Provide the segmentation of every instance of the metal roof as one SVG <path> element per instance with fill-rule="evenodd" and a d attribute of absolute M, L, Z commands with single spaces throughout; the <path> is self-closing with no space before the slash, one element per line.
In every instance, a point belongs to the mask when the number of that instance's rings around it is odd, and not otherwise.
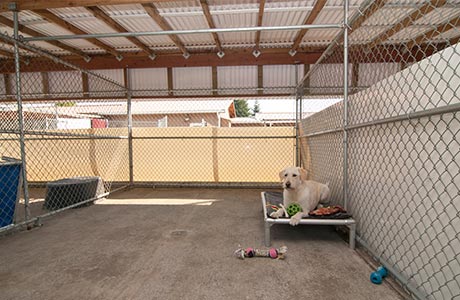
<path fill-rule="evenodd" d="M 361 26 L 350 34 L 351 43 L 366 43 L 371 41 L 379 34 L 392 27 L 427 2 L 426 0 L 390 0 L 366 19 Z M 260 1 L 250 0 L 207 0 L 209 11 L 216 28 L 231 28 L 254 27 L 258 25 Z M 174 30 L 209 29 L 209 24 L 199 1 L 161 1 L 148 4 L 154 6 L 159 13 L 159 17 Z M 130 32 L 164 31 L 161 25 L 149 15 L 144 6 L 133 0 L 133 4 L 111 5 L 109 1 L 94 1 L 99 8 L 114 21 Z M 279 26 L 302 25 L 310 14 L 318 0 L 267 0 L 265 4 L 261 26 Z M 402 43 L 415 38 L 449 19 L 460 15 L 460 0 L 447 0 L 445 5 L 436 8 L 387 39 L 384 43 Z M 118 31 L 93 14 L 87 7 L 60 7 L 47 9 L 48 11 L 74 26 L 89 34 L 102 33 L 114 33 Z M 25 10 L 19 12 L 20 24 L 47 36 L 56 36 L 73 34 L 71 30 L 50 22 L 33 11 Z M 261 31 L 259 48 L 262 50 L 272 48 L 291 48 L 300 30 Z M 216 43 L 211 33 L 201 33 L 199 34 L 177 34 L 179 41 L 189 52 L 217 52 Z M 256 44 L 256 32 L 226 32 L 217 34 L 223 50 L 236 49 L 252 49 Z M 340 29 L 309 29 L 300 42 L 300 48 L 315 47 L 327 47 L 340 32 Z M 343 0 L 328 0 L 312 24 L 341 24 L 343 19 Z M 167 35 L 159 36 L 142 36 L 137 38 L 154 53 L 169 52 L 180 52 L 180 47 Z M 142 50 L 126 37 L 97 38 L 120 53 L 138 52 Z M 65 44 L 91 55 L 107 53 L 104 49 L 85 39 L 62 40 Z M 361 13 L 366 0 L 350 0 L 350 19 Z M 34 42 L 34 44 L 59 55 L 70 55 L 68 51 L 44 42 Z M 454 29 L 449 33 L 442 32 L 432 40 L 435 40 L 460 36 L 458 29 Z M 10 27 L 0 24 L 0 30 L 10 35 L 12 31 Z M 0 16 L 13 20 L 12 12 L 1 12 Z"/>

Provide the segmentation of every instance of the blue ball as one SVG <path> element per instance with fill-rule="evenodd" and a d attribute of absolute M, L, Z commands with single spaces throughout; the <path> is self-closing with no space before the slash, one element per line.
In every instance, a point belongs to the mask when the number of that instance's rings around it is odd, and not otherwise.
<path fill-rule="evenodd" d="M 386 277 L 388 273 L 385 267 L 381 266 L 379 266 L 376 271 L 371 273 L 370 278 L 371 282 L 375 284 L 381 284 L 383 280 L 384 277 Z"/>

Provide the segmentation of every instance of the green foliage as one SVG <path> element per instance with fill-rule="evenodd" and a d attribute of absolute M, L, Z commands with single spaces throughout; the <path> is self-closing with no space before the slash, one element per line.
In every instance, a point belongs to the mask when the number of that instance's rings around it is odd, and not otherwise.
<path fill-rule="evenodd" d="M 252 110 L 252 115 L 255 116 L 257 112 L 258 114 L 260 111 L 260 105 L 257 99 L 254 104 L 254 106 Z"/>
<path fill-rule="evenodd" d="M 76 102 L 74 101 L 67 101 L 65 102 L 57 102 L 55 105 L 55 106 L 60 107 L 71 107 L 76 106 Z"/>
<path fill-rule="evenodd" d="M 249 107 L 247 101 L 242 99 L 235 99 L 234 101 L 236 116 L 239 117 L 247 117 L 251 116 L 251 112 Z"/>

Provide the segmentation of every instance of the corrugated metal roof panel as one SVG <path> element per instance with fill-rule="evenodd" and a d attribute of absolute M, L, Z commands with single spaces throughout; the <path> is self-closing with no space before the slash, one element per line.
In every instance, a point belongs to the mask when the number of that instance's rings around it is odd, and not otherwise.
<path fill-rule="evenodd" d="M 154 5 L 161 11 L 190 11 L 190 9 L 193 9 L 199 6 L 198 1 L 191 0 L 187 0 L 185 1 L 174 1 L 156 2 Z"/>
<path fill-rule="evenodd" d="M 304 37 L 301 44 L 303 46 L 313 46 L 328 45 L 341 31 L 341 29 L 327 29 L 323 30 L 308 30 Z"/>
<path fill-rule="evenodd" d="M 196 16 L 165 17 L 165 19 L 171 26 L 173 28 L 177 30 L 200 29 L 208 29 L 209 27 L 203 14 Z M 189 34 L 185 35 L 179 35 L 180 40 L 187 45 L 203 45 L 214 44 L 214 40 L 211 34 Z"/>
<path fill-rule="evenodd" d="M 104 22 L 98 19 L 92 15 L 89 11 L 84 8 L 80 7 L 76 7 L 72 8 L 68 8 L 50 9 L 50 11 L 57 15 L 68 22 L 82 30 L 88 33 L 113 33 L 117 32 Z M 137 47 L 126 38 L 101 38 L 99 40 L 108 45 L 117 48 L 133 48 L 137 49 Z"/>
<path fill-rule="evenodd" d="M 409 14 L 415 9 L 411 8 L 405 8 L 399 7 L 385 6 L 370 16 L 363 24 L 363 26 L 386 26 L 394 24 L 401 20 Z"/>
<path fill-rule="evenodd" d="M 161 27 L 149 16 L 140 4 L 132 4 L 128 5 L 118 5 L 114 6 L 112 5 L 100 7 L 102 9 L 122 26 L 129 31 L 135 32 L 148 31 L 162 31 Z M 175 46 L 171 39 L 167 36 L 145 36 L 141 37 L 138 37 L 141 41 L 147 45 L 157 47 L 163 47 L 167 46 L 171 47 L 175 47 Z"/>
<path fill-rule="evenodd" d="M 131 89 L 136 90 L 165 90 L 165 92 L 159 92 L 158 95 L 167 95 L 168 93 L 166 90 L 168 89 L 167 70 L 166 68 L 149 68 L 145 69 L 129 69 Z M 142 92 L 136 93 L 135 91 L 135 95 L 142 95 Z"/>
<path fill-rule="evenodd" d="M 430 25 L 441 24 L 447 21 L 447 20 L 460 15 L 460 7 L 455 8 L 449 7 L 442 7 L 436 9 L 418 20 L 413 23 L 416 25 Z"/>
<path fill-rule="evenodd" d="M 258 84 L 257 66 L 233 66 L 229 67 L 217 67 L 218 87 L 224 89 L 230 89 L 227 91 L 219 92 L 222 94 L 232 94 L 239 93 L 244 94 L 249 92 L 243 88 L 257 88 Z"/>
<path fill-rule="evenodd" d="M 187 67 L 185 68 L 173 68 L 173 83 L 174 89 L 212 89 L 212 67 Z"/>
<path fill-rule="evenodd" d="M 267 66 L 263 66 L 263 87 L 292 87 L 296 85 L 296 80 L 295 76 L 296 72 L 296 65 L 269 65 Z M 301 79 L 301 74 L 303 74 L 303 65 L 299 65 L 298 76 L 298 80 Z"/>
<path fill-rule="evenodd" d="M 264 14 L 262 25 L 265 26 L 286 26 L 293 25 L 302 24 L 310 12 L 307 10 L 300 10 L 284 11 L 286 10 L 276 11 L 277 10 L 270 11 L 269 8 L 274 8 L 273 2 L 272 3 L 267 4 L 267 10 Z M 284 31 L 266 31 L 261 33 L 261 43 L 268 42 L 292 42 L 295 38 L 298 32 L 297 30 Z"/>
<path fill-rule="evenodd" d="M 236 14 L 214 14 L 213 17 L 216 27 L 219 28 L 250 27 L 257 26 L 258 13 L 240 13 Z M 223 33 L 219 34 L 219 39 L 220 37 L 222 43 L 226 45 L 242 44 L 250 46 L 254 46 L 256 33 L 254 32 L 231 32 L 227 33 Z"/>
<path fill-rule="evenodd" d="M 103 76 L 104 77 L 111 79 L 116 82 L 117 82 L 122 85 L 124 85 L 124 76 L 123 69 L 104 69 L 100 70 L 94 70 L 94 72 Z M 112 86 L 112 84 L 108 82 L 106 84 Z"/>

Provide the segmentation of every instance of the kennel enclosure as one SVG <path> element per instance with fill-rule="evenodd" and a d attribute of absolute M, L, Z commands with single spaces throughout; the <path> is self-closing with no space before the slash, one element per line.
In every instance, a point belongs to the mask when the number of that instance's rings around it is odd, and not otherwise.
<path fill-rule="evenodd" d="M 72 7 L 34 7 L 25 1 L 1 8 L 0 23 L 6 33 L 0 34 L 1 50 L 1 155 L 22 160 L 23 190 L 11 229 L 39 222 L 46 217 L 78 204 L 64 205 L 54 212 L 38 209 L 39 201 L 29 197 L 29 189 L 45 186 L 48 182 L 81 176 L 97 176 L 103 179 L 104 191 L 85 201 L 92 201 L 116 190 L 134 186 L 277 187 L 277 172 L 285 166 L 294 164 L 306 168 L 311 179 L 329 183 L 335 204 L 343 205 L 356 219 L 356 242 L 388 268 L 390 272 L 413 297 L 419 299 L 454 299 L 460 295 L 459 192 L 459 100 L 460 70 L 459 27 L 460 3 L 454 0 L 318 1 L 257 1 L 225 2 L 202 1 L 134 3 L 130 6 L 103 4 Z M 282 98 L 292 111 L 288 119 L 271 114 L 239 118 L 245 98 L 265 104 Z M 93 31 L 98 25 L 105 29 L 103 33 Z M 232 16 L 239 22 L 232 27 Z"/>

